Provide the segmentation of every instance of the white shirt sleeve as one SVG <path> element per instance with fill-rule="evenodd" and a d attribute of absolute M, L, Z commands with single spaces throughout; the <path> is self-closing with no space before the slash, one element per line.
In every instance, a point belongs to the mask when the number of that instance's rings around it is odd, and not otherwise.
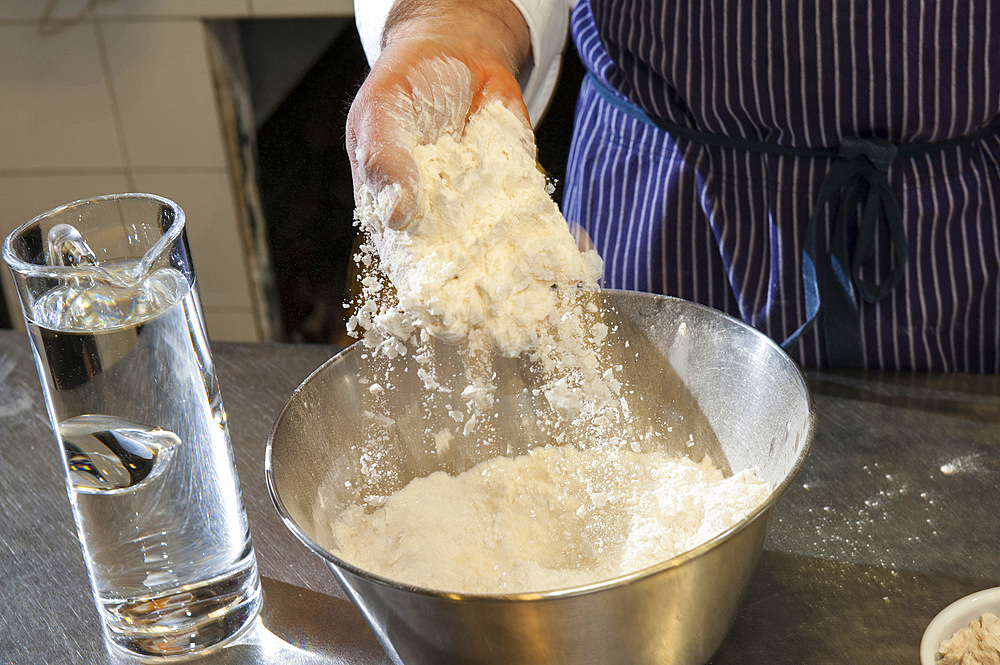
<path fill-rule="evenodd" d="M 382 32 L 389 12 L 395 0 L 354 0 L 354 11 L 356 25 L 368 63 L 373 64 L 380 54 Z"/>
<path fill-rule="evenodd" d="M 522 73 L 519 81 L 524 99 L 533 125 L 537 126 L 549 104 L 558 81 L 562 63 L 563 53 L 566 46 L 570 11 L 576 0 L 510 0 L 520 11 L 528 26 L 531 37 L 532 55 L 532 63 Z"/>
<path fill-rule="evenodd" d="M 519 81 L 532 123 L 537 125 L 549 104 L 561 70 L 563 52 L 566 45 L 570 10 L 577 0 L 510 0 L 522 13 L 531 34 L 532 62 L 522 73 Z M 372 65 L 380 53 L 382 30 L 394 0 L 354 0 L 355 21 L 368 62 Z"/>

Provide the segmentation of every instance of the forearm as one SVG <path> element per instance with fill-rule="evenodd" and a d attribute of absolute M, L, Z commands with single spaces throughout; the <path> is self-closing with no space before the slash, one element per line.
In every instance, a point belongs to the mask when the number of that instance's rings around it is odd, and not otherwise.
<path fill-rule="evenodd" d="M 441 36 L 467 44 L 470 52 L 477 52 L 504 64 L 516 76 L 529 60 L 531 52 L 530 36 L 527 24 L 516 6 L 508 0 L 398 0 L 393 6 L 386 21 L 382 36 L 382 49 L 395 42 L 412 38 Z"/>

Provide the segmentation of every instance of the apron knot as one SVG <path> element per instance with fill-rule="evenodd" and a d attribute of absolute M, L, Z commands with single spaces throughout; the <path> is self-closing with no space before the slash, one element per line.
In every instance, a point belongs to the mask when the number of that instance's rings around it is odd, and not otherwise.
<path fill-rule="evenodd" d="M 888 180 L 889 168 L 898 155 L 899 147 L 885 140 L 847 137 L 840 142 L 838 151 L 822 183 L 809 224 L 811 236 L 827 203 L 839 193 L 839 204 L 829 243 L 829 253 L 819 261 L 826 278 L 822 284 L 826 349 L 829 364 L 834 367 L 857 367 L 863 365 L 863 354 L 860 345 L 859 297 L 869 303 L 876 303 L 888 296 L 905 274 L 908 246 L 902 219 L 901 208 Z M 881 229 L 882 235 L 887 235 L 890 242 L 889 271 L 868 281 L 862 275 L 862 268 L 873 259 L 876 238 Z M 850 220 L 860 208 L 852 247 L 849 241 Z"/>
<path fill-rule="evenodd" d="M 898 155 L 899 150 L 896 145 L 883 139 L 871 138 L 846 137 L 839 143 L 838 155 L 840 159 L 851 160 L 860 157 L 865 157 L 872 166 L 883 174 L 887 174 L 889 167 Z"/>
<path fill-rule="evenodd" d="M 866 302 L 875 303 L 885 298 L 904 276 L 907 254 L 907 242 L 903 225 L 900 205 L 888 181 L 888 171 L 899 150 L 897 146 L 885 140 L 847 137 L 840 142 L 839 158 L 830 168 L 824 185 L 833 180 L 839 186 L 825 189 L 817 201 L 816 214 L 837 189 L 843 192 L 831 243 L 831 254 L 835 264 L 835 270 L 846 268 L 849 256 L 851 280 L 858 293 Z M 866 280 L 861 275 L 862 268 L 873 256 L 880 224 L 884 224 L 890 244 L 890 270 L 882 279 Z M 848 253 L 847 244 L 848 219 L 860 203 L 861 209 L 853 248 Z"/>

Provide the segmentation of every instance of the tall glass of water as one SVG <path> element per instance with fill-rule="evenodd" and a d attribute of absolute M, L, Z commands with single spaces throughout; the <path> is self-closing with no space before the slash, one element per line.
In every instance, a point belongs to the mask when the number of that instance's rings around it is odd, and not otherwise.
<path fill-rule="evenodd" d="M 206 334 L 184 230 L 185 214 L 175 203 L 152 194 L 122 194 L 74 202 L 43 214 L 16 229 L 3 244 L 3 256 L 15 280 L 60 457 L 97 608 L 110 644 L 127 652 L 153 658 L 190 655 L 227 642 L 251 622 L 259 610 L 261 596 L 256 564 L 232 455 L 226 417 Z"/>

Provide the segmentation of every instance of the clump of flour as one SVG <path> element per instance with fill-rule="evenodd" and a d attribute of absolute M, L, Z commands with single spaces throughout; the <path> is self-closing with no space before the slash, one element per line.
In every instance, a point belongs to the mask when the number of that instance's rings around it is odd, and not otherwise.
<path fill-rule="evenodd" d="M 341 557 L 374 573 L 400 582 L 435 589 L 476 593 L 519 593 L 557 589 L 608 579 L 657 564 L 714 538 L 753 511 L 769 495 L 769 486 L 747 471 L 727 478 L 714 466 L 661 452 L 617 451 L 610 460 L 607 451 L 581 450 L 573 446 L 543 446 L 517 458 L 496 457 L 454 477 L 440 471 L 415 480 L 386 499 L 382 506 L 368 515 L 362 506 L 351 506 L 332 524 L 329 544 Z"/>
<path fill-rule="evenodd" d="M 422 192 L 412 221 L 403 229 L 388 228 L 385 195 L 377 198 L 365 185 L 360 188 L 357 221 L 366 239 L 357 258 L 367 270 L 362 279 L 362 295 L 347 329 L 363 335 L 364 342 L 376 352 L 389 357 L 415 352 L 421 360 L 431 360 L 425 344 L 429 337 L 466 345 L 468 383 L 464 397 L 476 413 L 491 407 L 493 386 L 489 366 L 490 354 L 529 358 L 550 380 L 545 394 L 562 415 L 577 416 L 588 402 L 605 405 L 620 388 L 607 368 L 601 368 L 597 350 L 608 333 L 591 298 L 597 290 L 603 264 L 595 250 L 580 251 L 548 189 L 545 177 L 536 167 L 532 133 L 516 115 L 496 100 L 473 115 L 461 135 L 445 131 L 433 145 L 415 145 L 413 152 L 421 174 Z M 429 368 L 423 380 L 430 390 L 439 387 Z"/>

